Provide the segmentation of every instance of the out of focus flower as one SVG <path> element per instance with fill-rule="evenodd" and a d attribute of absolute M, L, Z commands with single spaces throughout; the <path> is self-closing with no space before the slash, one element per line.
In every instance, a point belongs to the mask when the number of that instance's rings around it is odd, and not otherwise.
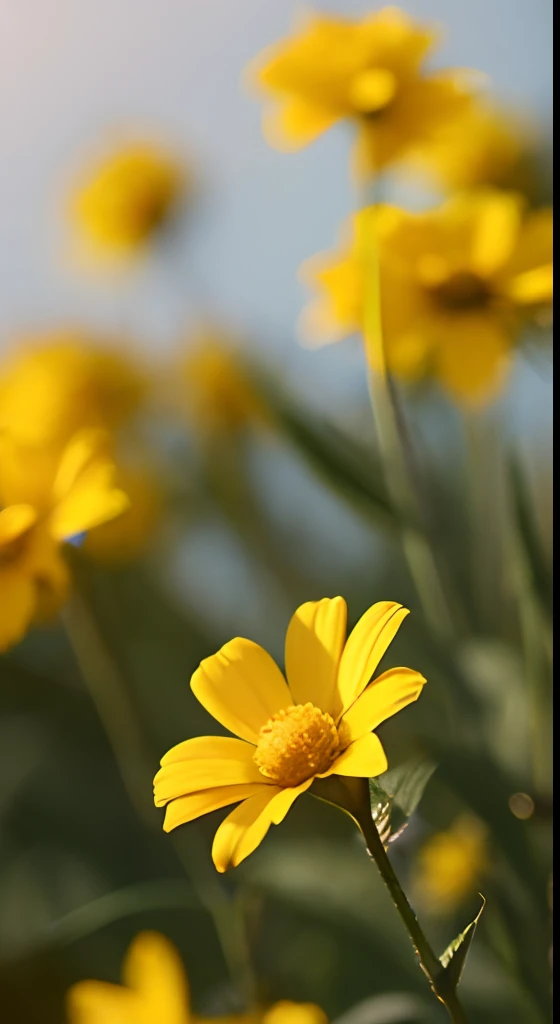
<path fill-rule="evenodd" d="M 239 804 L 220 825 L 214 839 L 212 854 L 218 872 L 240 864 L 263 840 L 271 824 L 281 823 L 296 798 L 310 787 L 315 779 L 336 775 L 360 777 L 375 777 L 385 771 L 388 763 L 381 742 L 371 730 L 418 697 L 426 680 L 418 672 L 405 668 L 390 669 L 370 683 L 380 661 L 409 611 L 394 602 L 375 603 L 362 617 L 346 641 L 347 603 L 339 597 L 301 605 L 292 617 L 287 631 L 285 657 L 287 682 L 271 657 L 259 645 L 240 637 L 228 642 L 218 653 L 204 660 L 191 679 L 191 689 L 204 708 L 236 737 L 200 737 L 178 744 L 164 756 L 154 782 L 156 806 L 167 806 L 164 828 L 167 832 L 199 816 L 234 803 Z"/>
<path fill-rule="evenodd" d="M 456 196 L 437 209 L 415 214 L 390 206 L 367 207 L 354 217 L 351 238 L 340 256 L 314 258 L 303 267 L 304 278 L 320 290 L 320 297 L 305 310 L 301 323 L 302 333 L 310 343 L 323 345 L 365 327 L 366 298 L 373 294 L 374 284 L 370 253 L 378 253 L 381 314 L 385 355 L 389 370 L 409 381 L 433 374 L 458 401 L 476 402 L 489 398 L 499 389 L 510 360 L 512 347 L 523 324 L 541 307 L 549 305 L 552 297 L 552 215 L 549 208 L 526 214 L 521 196 L 492 190 Z"/>
<path fill-rule="evenodd" d="M 90 530 L 83 544 L 83 550 L 94 559 L 111 564 L 133 561 L 143 552 L 153 535 L 162 511 L 162 495 L 161 486 L 152 469 L 146 466 L 138 467 L 119 464 L 118 473 L 119 484 L 125 492 L 129 500 L 129 506 L 121 515 Z"/>
<path fill-rule="evenodd" d="M 101 257 L 126 257 L 144 248 L 168 219 L 179 197 L 183 184 L 183 176 L 174 157 L 154 144 L 141 142 L 125 145 L 92 168 L 73 198 L 72 210 L 76 224 L 91 249 Z"/>
<path fill-rule="evenodd" d="M 489 864 L 485 830 L 479 820 L 469 815 L 465 815 L 458 818 L 449 830 L 433 835 L 422 848 L 418 858 L 415 882 L 418 898 L 435 912 L 444 913 L 454 910 L 467 897 L 473 894 Z"/>
<path fill-rule="evenodd" d="M 127 495 L 114 485 L 115 467 L 107 452 L 106 440 L 102 432 L 82 431 L 73 437 L 59 458 L 38 450 L 21 448 L 5 435 L 0 438 L 0 651 L 21 640 L 32 621 L 41 621 L 55 613 L 64 601 L 68 587 L 68 572 L 62 553 L 62 544 L 119 515 L 128 505 Z"/>
<path fill-rule="evenodd" d="M 528 131 L 510 115 L 487 103 L 477 101 L 466 106 L 461 116 L 446 122 L 435 135 L 432 141 L 419 152 L 415 165 L 430 175 L 445 188 L 452 191 L 485 187 L 492 187 L 518 190 L 524 192 L 531 187 L 531 150 L 534 143 Z"/>
<path fill-rule="evenodd" d="M 191 1013 L 187 978 L 180 958 L 174 946 L 161 934 L 154 932 L 142 932 L 134 939 L 129 948 L 124 962 L 122 986 L 94 980 L 80 981 L 70 989 L 67 998 L 69 1024 L 195 1024 L 203 1019 Z M 266 1011 L 211 1019 L 217 1024 L 326 1024 L 326 1017 L 318 1007 L 308 1004 L 280 1003 Z"/>
<path fill-rule="evenodd" d="M 460 115 L 470 96 L 469 76 L 463 71 L 425 72 L 422 64 L 437 39 L 433 30 L 413 21 L 401 10 L 391 6 L 369 14 L 359 21 L 324 15 L 311 14 L 294 36 L 267 49 L 249 70 L 250 80 L 272 99 L 272 107 L 264 113 L 264 132 L 269 142 L 278 148 L 292 150 L 303 147 L 340 120 L 353 120 L 357 130 L 356 165 L 359 173 L 371 173 L 381 170 L 432 138 L 442 125 Z"/>
<path fill-rule="evenodd" d="M 0 366 L 0 432 L 6 432 L 23 445 L 47 445 L 64 443 L 75 431 L 84 427 L 102 427 L 112 430 L 121 424 L 137 409 L 146 386 L 141 374 L 123 354 L 111 348 L 95 343 L 79 333 L 50 334 L 22 341 Z"/>
<path fill-rule="evenodd" d="M 203 432 L 220 434 L 238 431 L 251 424 L 265 424 L 268 420 L 266 408 L 244 371 L 241 359 L 232 347 L 216 333 L 204 333 L 195 338 L 182 362 L 180 372 L 184 387 L 185 404 L 188 414 L 198 429 Z"/>

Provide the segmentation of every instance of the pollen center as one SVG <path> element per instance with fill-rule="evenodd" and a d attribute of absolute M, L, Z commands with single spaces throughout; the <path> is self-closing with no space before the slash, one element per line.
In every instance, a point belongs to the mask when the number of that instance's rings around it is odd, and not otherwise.
<path fill-rule="evenodd" d="M 279 785 L 289 787 L 298 785 L 312 777 L 328 770 L 339 749 L 338 733 L 332 717 L 310 703 L 288 707 L 278 712 L 261 728 L 254 759 L 262 774 Z"/>
<path fill-rule="evenodd" d="M 470 271 L 456 271 L 434 288 L 434 296 L 439 305 L 451 312 L 460 312 L 484 308 L 489 304 L 492 296 L 487 284 L 480 276 Z"/>
<path fill-rule="evenodd" d="M 362 114 L 369 115 L 378 113 L 385 109 L 394 99 L 397 89 L 397 81 L 395 75 L 389 70 L 382 68 L 375 68 L 363 71 L 354 76 L 350 83 L 349 98 L 353 108 Z"/>

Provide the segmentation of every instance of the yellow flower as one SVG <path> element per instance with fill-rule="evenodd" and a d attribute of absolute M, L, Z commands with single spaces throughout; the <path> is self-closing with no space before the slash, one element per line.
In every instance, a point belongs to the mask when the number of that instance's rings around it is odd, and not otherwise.
<path fill-rule="evenodd" d="M 145 386 L 142 376 L 124 355 L 108 347 L 91 342 L 78 332 L 64 332 L 21 341 L 0 367 L 0 432 L 5 431 L 23 445 L 47 445 L 64 443 L 77 430 L 83 427 L 105 427 L 111 431 L 122 423 L 138 408 Z"/>
<path fill-rule="evenodd" d="M 453 191 L 484 187 L 494 187 L 524 191 L 531 186 L 531 175 L 529 166 L 531 149 L 534 142 L 526 128 L 510 115 L 489 104 L 480 101 L 469 104 L 460 116 L 445 123 L 430 142 L 418 155 L 417 166 L 434 177 L 444 188 Z"/>
<path fill-rule="evenodd" d="M 477 819 L 469 815 L 464 815 L 457 819 L 450 830 L 433 835 L 423 847 L 419 855 L 415 883 L 419 898 L 434 911 L 444 913 L 452 910 L 475 891 L 481 877 L 489 865 L 484 826 Z"/>
<path fill-rule="evenodd" d="M 139 557 L 153 535 L 162 511 L 162 494 L 160 484 L 152 470 L 145 466 L 139 467 L 119 465 L 118 472 L 119 484 L 127 495 L 130 504 L 123 514 L 100 525 L 89 531 L 83 545 L 83 550 L 94 559 L 110 564 L 115 564 L 132 561 Z"/>
<path fill-rule="evenodd" d="M 199 737 L 178 744 L 164 756 L 154 782 L 156 806 L 167 806 L 164 829 L 168 831 L 203 814 L 234 803 L 240 804 L 224 819 L 215 836 L 212 853 L 215 866 L 221 872 L 240 863 L 260 844 L 271 824 L 280 824 L 296 798 L 317 779 L 333 774 L 355 777 L 374 777 L 386 771 L 387 762 L 381 742 L 371 730 L 419 696 L 425 680 L 419 673 L 405 668 L 391 669 L 369 682 L 408 611 L 394 602 L 375 603 L 362 617 L 346 642 L 346 602 L 339 597 L 303 604 L 292 617 L 286 637 L 285 663 L 288 683 L 270 656 L 256 644 L 238 637 L 225 645 L 218 653 L 204 660 L 191 679 L 191 688 L 203 707 L 237 738 Z"/>
<path fill-rule="evenodd" d="M 72 210 L 77 224 L 93 251 L 101 256 L 126 257 L 143 248 L 167 220 L 178 199 L 182 183 L 182 177 L 176 162 L 168 153 L 151 143 L 138 142 L 126 145 L 110 155 L 94 168 L 74 197 Z"/>
<path fill-rule="evenodd" d="M 142 932 L 133 940 L 126 955 L 123 971 L 123 986 L 92 980 L 78 982 L 68 991 L 67 1004 L 69 1024 L 198 1024 L 202 1020 L 190 1012 L 188 982 L 182 963 L 174 946 L 161 934 L 154 932 Z M 310 1004 L 280 1003 L 267 1011 L 211 1019 L 217 1024 L 326 1024 L 326 1017 L 318 1008 Z"/>
<path fill-rule="evenodd" d="M 321 290 L 320 297 L 303 312 L 301 331 L 313 345 L 333 341 L 364 327 L 365 301 L 373 280 L 368 275 L 367 253 L 378 250 L 383 338 L 388 369 L 398 376 L 412 381 L 431 373 L 458 401 L 477 402 L 491 397 L 501 384 L 518 331 L 540 305 L 550 303 L 552 296 L 552 214 L 548 208 L 525 214 L 523 200 L 518 194 L 490 190 L 456 196 L 434 210 L 415 214 L 390 206 L 369 207 L 355 215 L 351 240 L 340 256 L 321 256 L 310 261 L 303 267 L 304 279 Z"/>
<path fill-rule="evenodd" d="M 186 388 L 187 411 L 196 426 L 203 432 L 212 433 L 235 432 L 251 424 L 266 424 L 269 417 L 262 401 L 244 372 L 241 361 L 231 344 L 214 332 L 201 332 L 194 340 L 180 367 L 180 374 Z"/>
<path fill-rule="evenodd" d="M 19 448 L 6 436 L 0 442 L 0 651 L 21 640 L 31 623 L 50 617 L 63 603 L 68 587 L 68 572 L 61 549 L 63 543 L 120 514 L 128 505 L 128 497 L 114 485 L 115 468 L 106 451 L 106 441 L 99 431 L 83 431 L 71 440 L 59 459 L 40 451 Z"/>
<path fill-rule="evenodd" d="M 280 149 L 293 150 L 306 145 L 338 121 L 349 118 L 357 129 L 356 165 L 359 172 L 373 173 L 402 158 L 409 150 L 429 140 L 442 124 L 458 116 L 470 96 L 465 71 L 426 73 L 422 65 L 436 38 L 434 31 L 414 22 L 401 10 L 393 6 L 366 15 L 360 22 L 323 15 L 311 15 L 294 36 L 267 49 L 249 70 L 250 79 L 276 102 L 265 114 L 263 129 L 269 142 Z"/>

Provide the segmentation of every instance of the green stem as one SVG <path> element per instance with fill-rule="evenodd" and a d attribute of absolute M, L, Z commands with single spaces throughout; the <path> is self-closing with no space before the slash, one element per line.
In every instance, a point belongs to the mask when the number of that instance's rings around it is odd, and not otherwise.
<path fill-rule="evenodd" d="M 315 782 L 316 794 L 336 804 L 349 813 L 362 831 L 368 850 L 378 869 L 409 935 L 420 964 L 430 983 L 432 990 L 446 1009 L 453 1024 L 468 1024 L 466 1015 L 460 1003 L 455 988 L 451 983 L 439 959 L 433 950 L 411 906 L 390 862 L 371 814 L 368 785 L 368 780 L 333 776 L 321 781 L 320 787 Z"/>
<path fill-rule="evenodd" d="M 159 831 L 161 824 L 151 798 L 154 765 L 157 761 L 156 754 L 152 756 L 124 675 L 94 611 L 89 595 L 86 575 L 77 558 L 73 558 L 74 591 L 64 613 L 64 623 L 68 638 L 108 738 L 127 793 L 141 820 L 150 828 Z M 256 1002 L 256 986 L 243 916 L 237 901 L 229 895 L 211 866 L 198 833 L 190 831 L 188 837 L 178 831 L 173 837 L 173 844 L 178 858 L 190 878 L 201 901 L 212 917 L 228 971 L 247 1007 L 253 1007 Z"/>

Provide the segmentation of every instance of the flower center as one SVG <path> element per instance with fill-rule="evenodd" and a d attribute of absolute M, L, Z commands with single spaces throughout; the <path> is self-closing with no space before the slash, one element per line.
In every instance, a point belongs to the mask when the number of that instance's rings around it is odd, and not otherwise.
<path fill-rule="evenodd" d="M 394 98 L 397 90 L 397 79 L 391 71 L 383 68 L 375 68 L 360 72 L 353 77 L 350 83 L 348 96 L 352 107 L 362 114 L 367 115 L 377 114 L 386 109 Z"/>
<path fill-rule="evenodd" d="M 447 311 L 454 312 L 459 312 L 485 308 L 491 300 L 491 292 L 486 282 L 474 272 L 468 271 L 457 271 L 434 287 L 432 293 L 437 303 Z"/>
<path fill-rule="evenodd" d="M 287 787 L 295 786 L 316 775 L 327 771 L 339 750 L 339 740 L 337 730 L 332 717 L 310 703 L 288 707 L 278 712 L 261 728 L 254 759 L 262 774 L 279 785 Z"/>

